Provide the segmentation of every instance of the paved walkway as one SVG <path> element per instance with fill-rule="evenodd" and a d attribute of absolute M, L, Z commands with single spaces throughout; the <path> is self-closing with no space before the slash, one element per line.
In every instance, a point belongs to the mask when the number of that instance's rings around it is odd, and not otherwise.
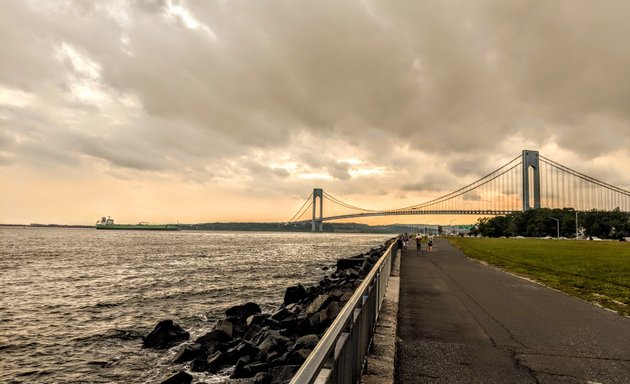
<path fill-rule="evenodd" d="M 401 261 L 400 292 L 396 377 L 396 383 L 563 383 L 630 383 L 630 319 L 471 260 L 443 239 L 437 239 L 432 253 L 419 255 L 415 250 L 407 250 Z"/>

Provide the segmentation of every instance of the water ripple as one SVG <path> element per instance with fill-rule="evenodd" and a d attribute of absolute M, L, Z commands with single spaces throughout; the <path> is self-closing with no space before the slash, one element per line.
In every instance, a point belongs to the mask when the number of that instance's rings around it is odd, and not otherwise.
<path fill-rule="evenodd" d="M 314 283 L 326 273 L 321 267 L 334 265 L 336 258 L 353 255 L 383 243 L 389 236 L 379 235 L 267 233 L 193 232 L 164 233 L 123 231 L 115 232 L 82 229 L 0 228 L 0 343 L 0 382 L 137 383 L 161 381 L 175 369 L 170 363 L 176 350 L 156 351 L 141 349 L 141 338 L 161 319 L 171 318 L 185 327 L 195 337 L 207 332 L 228 307 L 238 302 L 257 301 L 264 310 L 271 310 L 281 301 L 286 285 Z M 222 382 L 222 377 L 199 375 L 195 380 L 210 383 Z"/>

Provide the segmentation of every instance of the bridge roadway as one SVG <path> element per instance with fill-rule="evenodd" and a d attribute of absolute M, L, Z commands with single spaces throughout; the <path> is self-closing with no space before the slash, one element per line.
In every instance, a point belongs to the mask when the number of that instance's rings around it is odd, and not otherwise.
<path fill-rule="evenodd" d="M 564 384 L 583 383 L 630 383 L 630 319 L 553 290 L 471 260 L 443 239 L 437 239 L 432 253 L 420 255 L 415 251 L 415 244 L 404 254 L 401 264 L 399 314 L 397 349 L 396 382 L 400 384 L 423 383 L 560 383 Z"/>

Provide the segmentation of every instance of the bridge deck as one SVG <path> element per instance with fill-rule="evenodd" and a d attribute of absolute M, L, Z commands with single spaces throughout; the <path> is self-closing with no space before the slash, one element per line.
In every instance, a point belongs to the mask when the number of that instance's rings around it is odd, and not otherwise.
<path fill-rule="evenodd" d="M 441 238 L 436 243 L 433 253 L 421 255 L 410 249 L 403 258 L 401 266 L 397 379 L 400 383 L 630 383 L 630 319 L 599 308 L 561 293 L 472 261 Z"/>

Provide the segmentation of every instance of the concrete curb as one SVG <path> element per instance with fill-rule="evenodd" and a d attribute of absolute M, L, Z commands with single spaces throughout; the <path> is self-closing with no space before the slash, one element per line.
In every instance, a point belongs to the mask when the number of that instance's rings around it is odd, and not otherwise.
<path fill-rule="evenodd" d="M 391 273 L 375 330 L 370 353 L 367 358 L 366 370 L 363 374 L 361 380 L 361 384 L 392 384 L 394 381 L 397 327 L 400 279 L 399 275 L 400 267 L 401 252 L 399 250 L 393 262 Z"/>

